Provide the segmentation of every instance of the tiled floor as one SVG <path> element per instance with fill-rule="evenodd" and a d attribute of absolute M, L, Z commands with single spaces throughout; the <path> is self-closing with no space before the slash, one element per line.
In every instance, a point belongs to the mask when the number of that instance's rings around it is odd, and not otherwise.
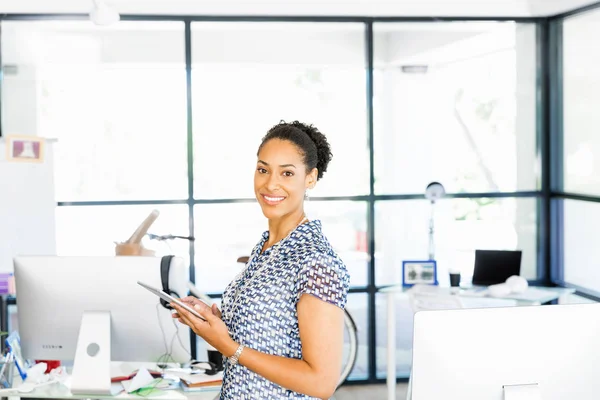
<path fill-rule="evenodd" d="M 366 399 L 371 400 L 387 400 L 387 389 L 385 384 L 379 384 L 375 385 L 357 385 L 340 387 L 332 400 L 362 400 Z M 406 400 L 407 384 L 398 384 L 396 391 L 396 400 Z"/>

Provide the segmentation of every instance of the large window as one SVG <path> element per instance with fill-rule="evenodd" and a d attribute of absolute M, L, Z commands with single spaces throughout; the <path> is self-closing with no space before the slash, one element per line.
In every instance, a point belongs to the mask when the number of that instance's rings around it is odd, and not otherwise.
<path fill-rule="evenodd" d="M 290 23 L 200 23 L 192 23 L 194 132 L 195 174 L 195 198 L 253 198 L 252 180 L 258 145 L 269 128 L 282 120 L 298 120 L 313 124 L 326 134 L 333 148 L 333 160 L 322 183 L 317 185 L 311 196 L 343 196 L 369 194 L 369 151 L 367 138 L 364 24 Z"/>
<path fill-rule="evenodd" d="M 450 23 L 432 23 L 375 24 L 375 91 L 375 164 L 376 192 L 381 194 L 422 193 L 429 182 L 438 180 L 451 192 L 500 192 L 531 191 L 539 188 L 539 172 L 536 145 L 536 85 L 535 24 L 454 22 Z"/>
<path fill-rule="evenodd" d="M 187 198 L 186 134 L 186 91 L 183 22 L 124 22 L 111 27 L 96 28 L 88 21 L 19 21 L 2 23 L 2 61 L 7 71 L 3 84 L 3 131 L 8 134 L 38 135 L 58 139 L 56 147 L 56 192 L 58 201 L 168 199 Z"/>
<path fill-rule="evenodd" d="M 97 28 L 88 21 L 6 21 L 2 23 L 2 132 L 45 136 L 59 139 L 56 146 L 57 224 L 57 250 L 60 255 L 113 255 L 115 241 L 124 241 L 154 208 L 162 213 L 151 229 L 153 233 L 195 235 L 195 242 L 175 241 L 170 246 L 145 239 L 143 244 L 161 255 L 170 253 L 187 258 L 199 289 L 218 297 L 243 266 L 235 260 L 249 254 L 268 225 L 253 195 L 253 177 L 258 147 L 268 129 L 282 120 L 312 123 L 329 137 L 334 158 L 306 204 L 308 218 L 322 220 L 324 233 L 347 266 L 351 276 L 348 308 L 359 328 L 359 352 L 352 379 L 385 378 L 385 301 L 378 288 L 401 283 L 401 260 L 428 257 L 428 231 L 431 205 L 422 197 L 427 183 L 441 181 L 450 195 L 435 206 L 435 252 L 441 284 L 447 284 L 447 269 L 457 267 L 468 281 L 476 248 L 523 250 L 522 274 L 529 279 L 538 279 L 538 253 L 544 250 L 538 234 L 538 204 L 541 198 L 540 159 L 536 106 L 536 24 L 508 22 L 374 22 L 371 37 L 370 20 L 296 22 L 192 21 L 183 18 L 178 21 L 123 21 L 111 27 Z M 399 297 L 397 321 L 398 373 L 405 377 L 410 369 L 412 313 L 405 299 Z M 205 354 L 205 343 L 197 341 L 198 356 Z M 367 69 L 373 49 L 373 71 Z"/>
<path fill-rule="evenodd" d="M 425 23 L 374 23 L 374 130 L 375 194 L 388 197 L 375 202 L 375 285 L 382 286 L 401 283 L 402 260 L 429 258 L 429 222 L 433 211 L 435 256 L 440 284 L 448 285 L 448 269 L 455 268 L 461 270 L 463 282 L 468 282 L 472 276 L 475 249 L 523 250 L 522 275 L 529 279 L 536 279 L 538 268 L 538 197 L 497 197 L 504 192 L 537 192 L 540 188 L 540 177 L 536 115 L 536 25 L 510 22 L 465 22 Z M 405 296 L 397 298 L 397 371 L 401 377 L 410 372 L 413 315 Z M 443 199 L 434 208 L 422 197 L 428 184 L 434 181 L 441 182 L 449 193 L 463 195 L 467 198 Z M 385 376 L 386 322 L 378 319 L 376 333 L 377 376 Z M 377 316 L 385 315 L 386 300 L 378 295 L 375 304 Z"/>
<path fill-rule="evenodd" d="M 600 115 L 596 112 L 600 106 L 600 71 L 597 67 L 600 56 L 600 49 L 592 38 L 600 34 L 600 10 L 596 10 L 568 18 L 563 23 L 563 56 L 562 60 L 563 78 L 563 130 L 564 192 L 578 193 L 596 196 L 600 196 L 600 137 L 597 132 L 600 125 Z"/>
<path fill-rule="evenodd" d="M 595 228 L 600 221 L 600 141 L 597 131 L 600 127 L 600 119 L 596 111 L 600 105 L 599 74 L 596 64 L 600 58 L 600 50 L 592 39 L 600 33 L 600 8 L 589 11 L 566 18 L 562 22 L 562 112 L 562 141 L 557 148 L 562 150 L 562 177 L 558 183 L 563 185 L 557 188 L 568 197 L 586 196 L 584 200 L 556 199 L 557 210 L 562 211 L 557 217 L 563 229 L 558 237 L 562 237 L 562 253 L 558 253 L 560 270 L 557 278 L 559 283 L 573 285 L 590 294 L 600 296 L 600 275 L 595 261 L 600 254 L 595 239 Z"/>

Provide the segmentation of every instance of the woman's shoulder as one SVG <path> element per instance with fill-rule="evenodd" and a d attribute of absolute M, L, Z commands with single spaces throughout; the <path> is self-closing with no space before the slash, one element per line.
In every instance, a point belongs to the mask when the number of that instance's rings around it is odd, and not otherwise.
<path fill-rule="evenodd" d="M 346 273 L 346 267 L 343 261 L 323 233 L 321 227 L 321 222 L 318 220 L 314 220 L 306 224 L 304 231 L 304 239 L 298 249 L 301 254 L 302 265 L 311 265 L 320 264 L 327 267 L 334 268 L 341 273 Z"/>
<path fill-rule="evenodd" d="M 313 234 L 311 238 L 302 244 L 300 252 L 298 255 L 297 276 L 296 282 L 297 288 L 297 294 L 296 301 L 299 301 L 301 295 L 305 293 L 311 294 L 325 301 L 344 308 L 346 303 L 349 288 L 350 276 L 344 263 L 323 234 L 319 230 L 317 234 Z"/>

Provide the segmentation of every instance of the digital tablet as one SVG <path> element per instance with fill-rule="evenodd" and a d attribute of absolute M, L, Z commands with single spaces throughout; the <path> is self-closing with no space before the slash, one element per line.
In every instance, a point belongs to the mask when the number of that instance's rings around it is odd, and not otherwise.
<path fill-rule="evenodd" d="M 206 321 L 206 319 L 200 315 L 197 311 L 188 305 L 176 298 L 171 296 L 163 291 L 148 285 L 139 281 L 138 280 L 138 284 L 151 292 L 169 303 L 175 303 L 177 304 L 202 320 Z"/>

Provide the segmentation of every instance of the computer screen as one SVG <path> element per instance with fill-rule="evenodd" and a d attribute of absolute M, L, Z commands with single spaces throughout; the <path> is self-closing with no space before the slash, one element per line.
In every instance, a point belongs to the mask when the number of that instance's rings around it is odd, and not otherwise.
<path fill-rule="evenodd" d="M 518 250 L 511 251 L 507 250 L 475 250 L 475 256 L 474 271 L 472 281 L 472 285 L 491 285 L 503 283 L 511 276 L 520 274 L 522 251 Z"/>
<path fill-rule="evenodd" d="M 24 359 L 60 360 L 67 361 L 74 360 L 84 313 L 107 312 L 110 318 L 110 356 L 110 361 L 162 362 L 167 361 L 184 362 L 190 359 L 191 336 L 189 328 L 172 319 L 171 311 L 162 306 L 158 297 L 138 285 L 136 281 L 142 281 L 158 288 L 162 288 L 160 262 L 159 257 L 138 257 L 132 256 L 98 257 L 27 256 L 14 258 L 18 322 L 22 350 Z M 175 258 L 171 265 L 169 273 L 169 287 L 181 297 L 187 295 L 188 269 L 181 259 Z"/>
<path fill-rule="evenodd" d="M 498 400 L 511 398 L 504 396 L 506 390 L 525 392 L 538 389 L 540 397 L 518 397 L 523 399 L 560 400 L 568 399 L 589 400 L 596 399 L 600 390 L 597 368 L 600 358 L 600 304 L 579 304 L 475 309 L 461 309 L 417 312 L 414 317 L 413 361 L 411 376 L 412 390 L 412 400 L 446 399 L 451 400 Z"/>

